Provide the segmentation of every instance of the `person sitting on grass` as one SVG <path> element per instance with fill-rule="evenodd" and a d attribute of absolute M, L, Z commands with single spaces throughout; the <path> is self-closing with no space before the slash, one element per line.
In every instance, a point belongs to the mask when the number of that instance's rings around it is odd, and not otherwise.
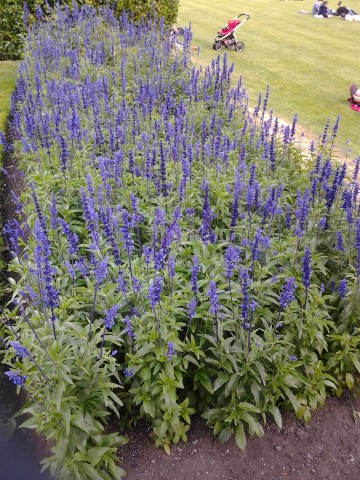
<path fill-rule="evenodd" d="M 312 15 L 319 15 L 319 10 L 322 3 L 322 0 L 315 0 L 317 1 L 313 4 L 312 11 Z"/>
<path fill-rule="evenodd" d="M 339 1 L 338 3 L 338 7 L 335 14 L 337 16 L 343 16 L 348 14 L 351 15 L 357 15 L 357 14 L 354 10 L 343 5 L 342 6 L 342 1 Z"/>
<path fill-rule="evenodd" d="M 328 2 L 325 0 L 324 0 L 321 5 L 319 11 L 319 15 L 323 17 L 324 18 L 328 18 L 332 16 L 332 10 L 328 8 Z"/>
<path fill-rule="evenodd" d="M 351 84 L 350 89 L 350 96 L 349 101 L 354 104 L 360 106 L 360 91 L 355 84 Z"/>

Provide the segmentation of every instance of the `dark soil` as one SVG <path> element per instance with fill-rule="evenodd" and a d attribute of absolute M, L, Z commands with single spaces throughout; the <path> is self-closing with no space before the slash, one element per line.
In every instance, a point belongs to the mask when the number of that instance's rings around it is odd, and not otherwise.
<path fill-rule="evenodd" d="M 272 422 L 265 427 L 265 437 L 261 438 L 254 437 L 249 440 L 245 453 L 238 449 L 234 441 L 230 440 L 225 444 L 219 444 L 203 421 L 199 419 L 195 421 L 189 432 L 187 443 L 173 446 L 170 455 L 155 447 L 145 428 L 131 433 L 129 443 L 121 449 L 123 467 L 127 473 L 127 480 L 195 480 L 200 479 L 215 480 L 219 479 L 234 480 L 330 480 L 334 479 L 353 480 L 360 480 L 360 420 L 356 424 L 352 410 L 360 410 L 360 398 L 350 401 L 350 397 L 345 396 L 340 399 L 332 398 L 327 401 L 325 407 L 314 413 L 309 426 L 297 420 L 291 412 L 283 414 L 283 427 L 280 431 Z"/>

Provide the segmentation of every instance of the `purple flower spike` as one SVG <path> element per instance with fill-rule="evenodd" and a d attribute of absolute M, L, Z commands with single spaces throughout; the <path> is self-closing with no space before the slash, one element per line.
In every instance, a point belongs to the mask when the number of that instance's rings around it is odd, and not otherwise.
<path fill-rule="evenodd" d="M 168 342 L 167 347 L 168 347 L 167 352 L 165 356 L 168 361 L 169 361 L 173 358 L 172 357 L 176 355 L 173 342 Z"/>
<path fill-rule="evenodd" d="M 150 304 L 152 308 L 155 308 L 156 304 L 160 302 L 160 296 L 162 291 L 163 279 L 162 277 L 156 277 L 154 281 L 149 287 L 149 291 L 148 296 Z"/>
<path fill-rule="evenodd" d="M 209 284 L 209 289 L 207 293 L 209 297 L 210 301 L 210 313 L 214 313 L 216 315 L 218 311 L 219 307 L 218 301 L 218 297 L 216 289 L 216 285 L 215 281 L 211 280 Z"/>
<path fill-rule="evenodd" d="M 294 292 L 295 288 L 296 288 L 294 280 L 294 277 L 291 277 L 286 280 L 285 285 L 284 285 L 280 294 L 279 300 L 279 304 L 281 308 L 285 309 L 289 303 L 290 303 L 295 299 Z"/>
<path fill-rule="evenodd" d="M 21 386 L 25 383 L 27 377 L 25 375 L 21 375 L 20 376 L 19 371 L 15 372 L 11 371 L 8 371 L 4 373 L 9 377 L 10 381 L 16 385 Z"/>
<path fill-rule="evenodd" d="M 307 246 L 305 250 L 303 258 L 302 273 L 302 282 L 305 288 L 308 289 L 310 285 L 311 270 L 310 265 L 311 267 L 311 255 L 310 248 Z"/>
<path fill-rule="evenodd" d="M 29 356 L 30 355 L 29 351 L 18 342 L 12 341 L 8 342 L 15 351 L 15 354 L 20 358 Z"/>
<path fill-rule="evenodd" d="M 123 373 L 125 377 L 129 378 L 133 376 L 134 374 L 134 367 L 131 367 L 130 369 L 127 367 L 125 368 Z"/>
<path fill-rule="evenodd" d="M 347 283 L 346 279 L 342 279 L 340 282 L 338 289 L 340 297 L 343 299 L 346 295 L 347 291 Z"/>
<path fill-rule="evenodd" d="M 114 305 L 107 311 L 106 316 L 104 320 L 104 324 L 106 329 L 111 329 L 115 324 L 115 320 L 117 312 L 120 307 L 120 305 Z"/>

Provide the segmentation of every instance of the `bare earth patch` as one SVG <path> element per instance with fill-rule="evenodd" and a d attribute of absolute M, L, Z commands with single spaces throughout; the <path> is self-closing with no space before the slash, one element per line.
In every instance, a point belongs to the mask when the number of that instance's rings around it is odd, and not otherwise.
<path fill-rule="evenodd" d="M 234 480 L 331 480 L 335 479 L 352 480 L 360 480 L 360 421 L 355 424 L 352 405 L 355 410 L 360 410 L 360 399 L 353 400 L 351 405 L 348 396 L 339 399 L 333 398 L 327 400 L 325 407 L 315 413 L 309 425 L 297 420 L 293 413 L 285 413 L 283 417 L 284 423 L 281 431 L 273 424 L 266 425 L 264 438 L 253 437 L 249 441 L 245 452 L 240 451 L 233 440 L 221 445 L 217 441 L 201 419 L 196 419 L 189 432 L 187 444 L 173 445 L 170 457 L 161 449 L 155 448 L 146 428 L 139 429 L 130 434 L 130 442 L 121 451 L 123 466 L 127 474 L 127 480 L 193 480 L 202 479 L 215 480 L 219 479 Z"/>

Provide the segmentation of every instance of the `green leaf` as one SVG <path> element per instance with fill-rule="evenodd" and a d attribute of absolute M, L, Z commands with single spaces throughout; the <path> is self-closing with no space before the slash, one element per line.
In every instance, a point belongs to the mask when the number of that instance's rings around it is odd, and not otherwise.
<path fill-rule="evenodd" d="M 87 480 L 103 480 L 103 478 L 99 472 L 90 464 L 83 462 L 82 461 L 81 467 L 85 472 L 87 476 L 86 477 Z"/>
<path fill-rule="evenodd" d="M 227 442 L 230 438 L 232 434 L 231 430 L 228 428 L 223 428 L 220 432 L 218 436 L 218 439 L 219 443 L 223 443 Z"/>
<path fill-rule="evenodd" d="M 155 348 L 155 345 L 151 342 L 149 342 L 141 347 L 136 353 L 136 356 L 139 357 L 145 356 L 146 354 L 150 352 L 154 352 Z"/>
<path fill-rule="evenodd" d="M 265 369 L 262 364 L 258 361 L 256 361 L 254 362 L 256 366 L 258 371 L 259 371 L 261 379 L 263 384 L 266 385 L 266 373 Z"/>
<path fill-rule="evenodd" d="M 240 449 L 244 451 L 246 446 L 246 436 L 243 425 L 241 422 L 236 428 L 235 436 L 235 440 L 237 445 Z"/>
<path fill-rule="evenodd" d="M 276 424 L 279 428 L 280 430 L 282 427 L 282 417 L 280 412 L 278 408 L 274 405 L 272 405 L 269 409 L 269 411 L 272 415 L 274 419 Z"/>
<path fill-rule="evenodd" d="M 149 400 L 144 400 L 143 405 L 144 411 L 153 418 L 155 418 L 155 405 L 153 401 Z"/>
<path fill-rule="evenodd" d="M 38 426 L 38 421 L 35 417 L 31 417 L 21 424 L 19 427 L 20 428 L 36 429 Z"/>
<path fill-rule="evenodd" d="M 108 447 L 94 447 L 89 449 L 88 448 L 87 453 L 88 456 L 91 460 L 91 464 L 94 465 L 95 465 L 101 461 L 101 457 L 109 451 L 111 449 Z"/>
<path fill-rule="evenodd" d="M 351 389 L 352 391 L 354 384 L 354 378 L 352 374 L 350 373 L 346 373 L 346 384 L 350 391 Z"/>
<path fill-rule="evenodd" d="M 218 376 L 214 383 L 213 387 L 213 391 L 215 391 L 219 389 L 228 379 L 228 374 L 224 372 L 219 372 Z"/>
<path fill-rule="evenodd" d="M 360 363 L 356 356 L 354 355 L 352 356 L 351 357 L 352 361 L 355 367 L 360 374 Z"/>

